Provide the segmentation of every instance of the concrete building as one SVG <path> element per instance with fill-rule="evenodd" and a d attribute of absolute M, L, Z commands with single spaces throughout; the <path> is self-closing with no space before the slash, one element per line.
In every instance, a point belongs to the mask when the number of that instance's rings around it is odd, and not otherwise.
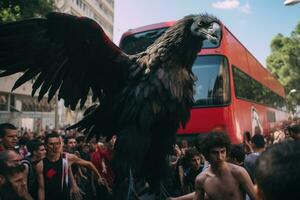
<path fill-rule="evenodd" d="M 16 126 L 38 131 L 47 127 L 52 128 L 57 124 L 54 118 L 57 118 L 58 125 L 62 126 L 73 123 L 82 117 L 82 111 L 79 110 L 75 112 L 71 111 L 63 106 L 63 101 L 56 103 L 54 98 L 49 104 L 46 97 L 39 102 L 37 100 L 37 96 L 31 98 L 32 82 L 28 82 L 11 93 L 11 89 L 17 78 L 21 76 L 21 74 L 16 74 L 11 76 L 0 78 L 0 123 L 9 122 L 15 124 Z M 113 36 L 114 6 L 114 0 L 56 0 L 56 6 L 59 11 L 79 16 L 86 16 L 93 19 L 99 23 L 106 33 L 112 40 Z M 88 107 L 91 103 L 91 98 L 89 98 L 86 104 Z"/>
<path fill-rule="evenodd" d="M 108 36 L 112 39 L 113 33 L 114 11 L 114 0 L 56 0 L 56 5 L 59 11 L 62 12 L 71 14 L 79 16 L 86 16 L 93 19 L 98 22 L 105 31 Z"/>

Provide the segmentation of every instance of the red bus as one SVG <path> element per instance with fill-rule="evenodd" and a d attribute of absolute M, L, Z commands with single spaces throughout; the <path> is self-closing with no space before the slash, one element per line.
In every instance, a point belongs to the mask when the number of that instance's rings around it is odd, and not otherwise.
<path fill-rule="evenodd" d="M 288 119 L 285 103 L 285 94 L 284 89 L 280 82 L 273 77 L 270 72 L 259 63 L 255 58 L 227 28 L 222 24 L 220 24 L 222 29 L 221 42 L 218 44 L 213 44 L 208 41 L 204 42 L 203 47 L 196 60 L 192 68 L 193 72 L 198 78 L 196 84 L 194 97 L 195 103 L 191 111 L 191 117 L 186 127 L 177 131 L 179 136 L 188 138 L 213 131 L 226 131 L 234 144 L 242 142 L 244 132 L 248 131 L 253 135 L 255 132 L 263 134 L 267 134 L 276 126 Z M 149 25 L 127 31 L 122 37 L 120 41 L 120 46 L 126 53 L 131 54 L 139 53 L 144 50 L 158 38 L 169 27 L 176 22 L 168 22 Z"/>

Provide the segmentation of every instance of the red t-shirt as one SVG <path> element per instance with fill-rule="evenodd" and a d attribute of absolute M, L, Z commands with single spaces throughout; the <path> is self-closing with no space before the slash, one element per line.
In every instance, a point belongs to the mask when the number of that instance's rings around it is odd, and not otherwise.
<path fill-rule="evenodd" d="M 107 181 L 109 187 L 112 188 L 114 179 L 114 175 L 112 169 L 110 165 L 110 161 L 112 160 L 112 152 L 110 149 L 106 148 L 102 149 L 98 148 L 95 152 L 93 152 L 91 157 L 91 161 L 96 167 L 101 176 Z M 103 159 L 105 164 L 107 173 L 103 173 L 102 160 L 103 162 Z"/>

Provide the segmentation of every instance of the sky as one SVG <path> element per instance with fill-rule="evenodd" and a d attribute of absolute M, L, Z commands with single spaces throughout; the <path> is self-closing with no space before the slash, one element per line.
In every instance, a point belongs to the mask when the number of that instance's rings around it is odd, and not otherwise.
<path fill-rule="evenodd" d="M 270 44 L 273 37 L 280 33 L 286 36 L 290 36 L 291 31 L 294 30 L 298 22 L 300 22 L 300 3 L 292 6 L 284 6 L 284 0 L 115 0 L 114 36 L 114 42 L 118 45 L 121 35 L 129 29 L 155 23 L 177 20 L 187 15 L 192 14 L 205 13 L 212 14 L 219 18 L 225 25 L 246 47 L 265 67 L 266 65 L 266 59 L 270 52 Z"/>

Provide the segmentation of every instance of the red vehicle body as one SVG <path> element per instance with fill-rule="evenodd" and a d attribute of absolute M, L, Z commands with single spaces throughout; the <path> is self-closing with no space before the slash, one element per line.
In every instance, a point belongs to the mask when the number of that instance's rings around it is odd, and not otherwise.
<path fill-rule="evenodd" d="M 191 111 L 191 117 L 186 127 L 178 129 L 178 135 L 187 137 L 208 133 L 212 131 L 226 131 L 229 135 L 233 143 L 239 143 L 243 141 L 243 135 L 245 131 L 249 131 L 252 136 L 255 132 L 263 134 L 267 134 L 276 126 L 287 120 L 288 116 L 285 110 L 285 94 L 283 86 L 272 76 L 270 72 L 259 63 L 255 58 L 223 24 L 220 24 L 222 29 L 221 42 L 215 46 L 206 41 L 193 66 L 193 71 L 198 77 L 195 88 L 195 104 Z M 120 46 L 127 54 L 134 54 L 144 50 L 170 26 L 176 22 L 166 22 L 145 26 L 130 30 L 123 34 L 120 42 Z"/>

